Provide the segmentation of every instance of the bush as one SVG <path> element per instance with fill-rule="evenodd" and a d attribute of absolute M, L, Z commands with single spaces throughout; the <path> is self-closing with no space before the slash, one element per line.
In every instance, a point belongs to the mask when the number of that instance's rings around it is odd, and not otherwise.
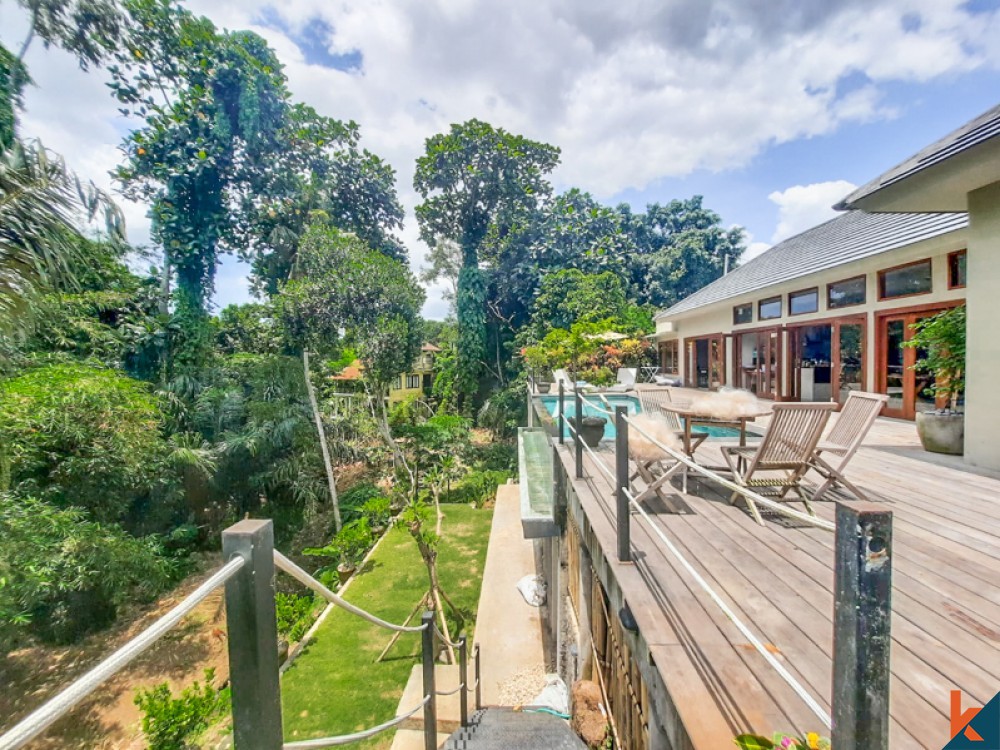
<path fill-rule="evenodd" d="M 160 433 L 161 413 L 146 385 L 114 371 L 76 364 L 58 364 L 35 369 L 6 382 L 0 390 L 0 468 L 7 467 L 10 483 L 5 487 L 4 471 L 0 471 L 0 490 L 14 490 L 21 494 L 38 497 L 57 505 L 84 507 L 99 521 L 119 521 L 137 496 L 147 491 L 163 467 L 169 448 Z"/>
<path fill-rule="evenodd" d="M 389 498 L 383 496 L 379 496 L 368 499 L 361 508 L 361 512 L 364 518 L 368 520 L 370 527 L 385 527 L 391 519 L 391 502 Z"/>
<path fill-rule="evenodd" d="M 451 503 L 467 503 L 479 508 L 495 498 L 497 487 L 506 483 L 511 476 L 507 471 L 484 470 L 474 470 L 469 472 L 459 485 L 454 488 L 444 501 Z"/>
<path fill-rule="evenodd" d="M 509 442 L 492 442 L 480 445 L 473 445 L 468 452 L 467 461 L 477 469 L 483 470 L 508 472 L 512 474 L 517 471 L 518 457 L 516 443 L 511 441 Z"/>
<path fill-rule="evenodd" d="M 286 638 L 290 642 L 297 642 L 301 640 L 305 633 L 315 620 L 316 599 L 310 595 L 302 595 L 290 593 L 276 593 L 276 604 L 277 626 L 279 636 Z"/>
<path fill-rule="evenodd" d="M 363 513 L 363 508 L 369 501 L 383 496 L 384 492 L 374 484 L 367 482 L 361 482 L 340 494 L 339 498 L 342 520 L 346 523 L 361 517 Z"/>
<path fill-rule="evenodd" d="M 10 647 L 16 639 L 33 633 L 46 640 L 63 643 L 70 642 L 113 621 L 120 606 L 128 602 L 148 601 L 166 588 L 177 571 L 173 564 L 161 556 L 159 547 L 151 540 L 131 537 L 117 528 L 85 520 L 85 514 L 78 509 L 59 509 L 35 499 L 0 494 L 0 637 L 0 642 Z"/>
<path fill-rule="evenodd" d="M 212 686 L 215 671 L 209 668 L 205 673 L 203 683 L 196 682 L 184 690 L 175 698 L 168 684 L 164 682 L 149 689 L 137 691 L 134 702 L 143 713 L 142 729 L 148 743 L 149 750 L 186 750 L 193 747 L 191 741 L 208 728 L 215 719 L 228 709 L 230 702 L 229 689 L 218 691 Z"/>

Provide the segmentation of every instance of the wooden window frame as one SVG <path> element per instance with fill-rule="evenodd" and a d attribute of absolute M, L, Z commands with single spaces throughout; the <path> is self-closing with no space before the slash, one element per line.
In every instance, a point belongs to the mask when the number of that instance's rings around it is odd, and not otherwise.
<path fill-rule="evenodd" d="M 933 293 L 933 258 L 926 258 L 879 270 L 877 273 L 877 297 L 878 301 L 893 301 Z M 884 295 L 884 280 L 887 273 L 921 265 L 929 264 L 931 284 L 930 289 L 925 291 L 913 292 L 907 294 L 891 296 Z"/>
<path fill-rule="evenodd" d="M 807 288 L 791 292 L 788 293 L 788 316 L 792 317 L 812 314 L 816 314 L 820 312 L 819 305 L 819 289 L 818 285 L 813 287 Z M 816 294 L 816 309 L 811 311 L 795 313 L 792 309 L 792 298 L 797 295 L 800 295 L 811 292 Z"/>
<path fill-rule="evenodd" d="M 838 310 L 863 305 L 867 303 L 867 274 L 861 274 L 852 277 L 844 278 L 834 282 L 831 282 L 826 285 L 827 293 L 827 310 Z M 836 285 L 858 280 L 859 279 L 864 280 L 864 299 L 860 302 L 856 302 L 838 305 L 833 303 L 831 299 L 831 287 Z"/>
<path fill-rule="evenodd" d="M 747 302 L 739 305 L 734 305 L 732 309 L 733 321 L 733 325 L 746 325 L 754 323 L 754 307 L 753 302 Z M 737 321 L 737 310 L 742 308 L 749 308 L 750 320 L 741 322 Z"/>
<path fill-rule="evenodd" d="M 660 355 L 661 367 L 664 374 L 680 376 L 680 369 L 679 364 L 681 343 L 679 339 L 672 339 L 660 342 Z M 673 350 L 672 360 L 673 368 L 665 367 L 667 356 L 664 350 L 671 349 Z"/>
<path fill-rule="evenodd" d="M 784 314 L 784 302 L 782 294 L 775 296 L 759 300 L 757 304 L 757 316 L 758 322 L 769 320 L 780 320 Z M 776 301 L 779 303 L 780 308 L 779 313 L 777 316 L 764 317 L 761 312 L 762 305 Z"/>
<path fill-rule="evenodd" d="M 729 377 L 727 366 L 726 339 L 729 334 L 721 332 L 712 334 L 696 336 L 683 339 L 685 355 L 684 379 L 686 387 L 700 389 L 697 385 L 697 371 L 696 342 L 704 340 L 708 343 L 709 351 L 708 374 L 708 387 L 704 390 L 713 390 L 712 380 L 713 364 L 718 364 L 718 372 L 720 380 L 719 387 L 727 385 Z M 717 362 L 713 361 L 712 354 L 712 342 L 717 343 L 720 357 Z"/>
<path fill-rule="evenodd" d="M 967 284 L 963 284 L 953 283 L 953 275 L 952 277 L 953 264 L 958 258 L 963 256 L 967 258 L 967 248 L 964 248 L 947 254 L 947 287 L 949 290 L 966 288 Z M 966 276 L 968 270 L 966 265 Z"/>

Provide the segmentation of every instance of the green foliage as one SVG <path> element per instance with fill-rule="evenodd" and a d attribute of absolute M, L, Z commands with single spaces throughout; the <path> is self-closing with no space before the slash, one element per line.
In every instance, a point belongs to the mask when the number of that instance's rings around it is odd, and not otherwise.
<path fill-rule="evenodd" d="M 229 689 L 218 691 L 213 687 L 214 669 L 209 669 L 205 671 L 204 682 L 196 682 L 183 690 L 175 697 L 170 690 L 169 684 L 165 682 L 148 689 L 141 689 L 136 692 L 134 702 L 143 713 L 142 729 L 148 743 L 149 750 L 188 750 L 193 747 L 192 742 L 229 708 L 230 700 Z"/>
<path fill-rule="evenodd" d="M 15 138 L 16 124 L 16 113 L 23 105 L 23 90 L 25 85 L 30 82 L 25 68 L 20 60 L 0 43 L 0 150 L 5 150 L 13 144 Z"/>
<path fill-rule="evenodd" d="M 450 494 L 443 498 L 443 502 L 472 504 L 477 508 L 482 508 L 486 503 L 495 499 L 498 486 L 504 484 L 512 477 L 512 472 L 505 470 L 496 470 L 474 469 L 466 473 Z"/>
<path fill-rule="evenodd" d="M 426 139 L 425 154 L 417 159 L 414 187 L 424 200 L 416 209 L 421 237 L 432 249 L 432 255 L 444 243 L 458 244 L 461 254 L 456 303 L 459 335 L 454 385 L 459 409 L 471 414 L 486 348 L 486 284 L 479 266 L 481 249 L 489 236 L 493 244 L 527 221 L 551 188 L 544 176 L 558 164 L 559 152 L 557 148 L 497 129 L 478 119 L 452 125 L 450 132 Z M 447 253 L 432 267 L 446 273 L 458 263 L 447 263 Z"/>
<path fill-rule="evenodd" d="M 315 597 L 310 595 L 302 595 L 278 592 L 275 597 L 277 624 L 277 629 L 279 636 L 285 638 L 290 642 L 299 642 L 317 617 L 315 613 L 317 602 Z"/>
<path fill-rule="evenodd" d="M 161 556 L 159 546 L 151 540 L 130 537 L 115 526 L 94 523 L 78 508 L 59 509 L 37 499 L 0 493 L 0 636 L 0 642 L 9 648 L 30 635 L 57 642 L 70 642 L 111 622 L 122 605 L 147 601 L 166 588 L 176 569 Z"/>
<path fill-rule="evenodd" d="M 9 465 L 10 488 L 20 494 L 35 495 L 63 507 L 74 506 L 85 508 L 98 520 L 119 520 L 137 497 L 150 490 L 168 457 L 168 446 L 161 436 L 162 418 L 156 400 L 145 385 L 113 371 L 84 365 L 61 364 L 36 368 L 6 382 L 0 391 L 0 458 Z"/>
<path fill-rule="evenodd" d="M 363 516 L 345 524 L 326 546 L 319 548 L 305 548 L 304 554 L 322 557 L 338 558 L 341 562 L 356 565 L 362 560 L 374 541 L 368 517 Z"/>
<path fill-rule="evenodd" d="M 385 527 L 391 519 L 391 503 L 390 498 L 383 496 L 369 498 L 361 507 L 361 513 L 369 522 L 369 524 L 372 528 Z"/>
<path fill-rule="evenodd" d="M 805 738 L 785 733 L 777 732 L 769 739 L 760 735 L 746 734 L 738 735 L 734 740 L 734 744 L 742 750 L 830 750 L 831 746 L 830 740 L 812 732 L 807 734 Z"/>
<path fill-rule="evenodd" d="M 954 412 L 965 389 L 966 340 L 966 308 L 964 304 L 919 321 L 910 327 L 915 333 L 910 340 L 903 343 L 904 347 L 918 349 L 918 358 L 913 370 L 934 373 L 935 383 L 928 391 L 928 395 L 946 397 L 950 409 Z"/>
<path fill-rule="evenodd" d="M 246 353 L 253 354 L 280 354 L 283 350 L 282 332 L 271 305 L 250 303 L 239 305 L 229 305 L 221 311 L 215 321 L 216 339 L 219 350 L 226 354 Z"/>
<path fill-rule="evenodd" d="M 526 423 L 526 379 L 523 375 L 511 381 L 506 387 L 493 392 L 488 398 L 479 412 L 478 419 L 480 426 L 490 429 L 497 438 L 504 439 L 516 435 L 518 427 Z M 549 361 L 546 354 L 546 362 Z"/>

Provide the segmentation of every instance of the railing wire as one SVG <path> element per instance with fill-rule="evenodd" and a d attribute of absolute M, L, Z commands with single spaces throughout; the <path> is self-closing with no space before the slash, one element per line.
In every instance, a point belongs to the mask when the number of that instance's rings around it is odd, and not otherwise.
<path fill-rule="evenodd" d="M 92 692 L 154 643 L 203 601 L 207 596 L 237 573 L 248 562 L 243 556 L 235 556 L 177 605 L 153 624 L 26 717 L 0 737 L 0 750 L 17 750 L 45 731 L 49 726 L 70 711 Z"/>
<path fill-rule="evenodd" d="M 607 466 L 603 460 L 599 458 L 595 452 L 580 438 L 579 439 L 583 448 L 591 457 L 601 471 L 614 483 L 616 480 L 615 474 Z M 578 433 L 569 420 L 564 419 L 564 423 L 575 437 Z"/>
<path fill-rule="evenodd" d="M 451 690 L 447 691 L 435 691 L 435 695 L 440 697 L 444 697 L 456 694 L 466 687 L 464 682 L 455 688 Z"/>
<path fill-rule="evenodd" d="M 448 646 L 452 648 L 459 648 L 462 644 L 459 642 L 454 642 L 448 639 L 442 632 L 437 625 L 438 624 L 433 624 L 433 629 L 439 640 Z"/>
<path fill-rule="evenodd" d="M 779 661 L 740 619 L 724 600 L 720 597 L 663 532 L 652 520 L 628 488 L 624 488 L 632 506 L 633 506 L 657 535 L 671 553 L 691 576 L 731 621 L 756 650 L 761 654 L 768 663 L 829 729 L 833 725 L 830 715 Z"/>
<path fill-rule="evenodd" d="M 403 626 L 390 623 L 348 602 L 334 593 L 281 553 L 275 550 L 274 559 L 276 567 L 288 574 L 332 603 L 380 627 L 399 632 L 422 632 L 426 626 Z"/>
<path fill-rule="evenodd" d="M 310 750 L 349 744 L 366 739 L 392 728 L 400 724 L 413 716 L 419 711 L 431 700 L 431 696 L 427 694 L 418 705 L 408 712 L 369 729 L 350 734 L 292 742 L 283 744 L 283 750 Z"/>

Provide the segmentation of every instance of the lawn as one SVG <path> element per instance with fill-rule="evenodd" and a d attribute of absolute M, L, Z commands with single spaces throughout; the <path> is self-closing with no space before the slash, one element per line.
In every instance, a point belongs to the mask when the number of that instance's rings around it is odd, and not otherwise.
<path fill-rule="evenodd" d="M 344 734 L 368 728 L 393 717 L 412 666 L 419 662 L 420 634 L 403 634 L 382 662 L 374 662 L 393 634 L 338 608 L 330 613 L 309 645 L 283 677 L 282 692 L 285 740 L 289 741 Z M 390 531 L 366 566 L 356 576 L 345 595 L 348 600 L 390 622 L 400 623 L 408 616 L 427 589 L 426 571 L 415 544 L 406 530 L 397 528 Z M 465 505 L 445 505 L 443 535 L 439 555 L 439 571 L 442 587 L 460 609 L 474 612 L 477 608 L 493 510 L 477 510 Z M 350 747 L 389 748 L 392 731 Z M 467 631 L 471 634 L 473 622 L 467 623 Z"/>

